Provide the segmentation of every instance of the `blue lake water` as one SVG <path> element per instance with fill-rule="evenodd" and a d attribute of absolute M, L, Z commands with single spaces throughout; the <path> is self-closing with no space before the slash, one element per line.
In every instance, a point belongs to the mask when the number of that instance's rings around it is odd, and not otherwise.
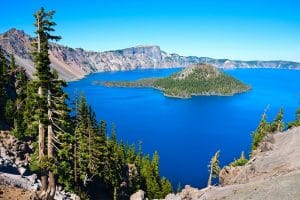
<path fill-rule="evenodd" d="M 272 120 L 281 106 L 284 108 L 286 122 L 294 119 L 296 109 L 299 105 L 300 95 L 300 70 L 254 69 L 244 69 L 226 70 L 225 72 L 252 86 L 252 91 L 230 97 L 220 97 L 214 96 L 204 97 L 194 97 L 190 100 L 164 97 L 161 92 L 150 88 L 108 88 L 92 84 L 96 80 L 134 80 L 149 77 L 161 77 L 169 75 L 181 69 L 166 69 L 152 70 L 139 70 L 120 72 L 107 72 L 92 74 L 79 81 L 70 82 L 66 89 L 72 100 L 75 90 L 82 92 L 86 95 L 88 103 L 92 105 L 98 119 L 105 119 L 109 124 L 116 123 L 118 138 L 129 143 L 137 143 L 142 140 L 144 153 L 152 153 L 158 149 L 160 156 L 160 166 L 161 174 L 169 178 L 175 187 L 179 181 L 181 185 L 190 184 L 196 187 L 205 187 L 208 176 L 208 164 L 211 157 L 217 150 L 221 150 L 220 161 L 222 166 L 229 163 L 243 151 L 248 155 L 251 144 L 251 133 L 256 127 L 265 108 L 269 105 L 268 119 Z"/>

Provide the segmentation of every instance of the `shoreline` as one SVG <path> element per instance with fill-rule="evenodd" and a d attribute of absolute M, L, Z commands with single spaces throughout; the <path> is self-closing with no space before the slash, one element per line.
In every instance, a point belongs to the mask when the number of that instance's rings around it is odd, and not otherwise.
<path fill-rule="evenodd" d="M 79 81 L 87 77 L 87 76 L 99 73 L 110 72 L 122 72 L 138 70 L 148 70 L 152 69 L 159 70 L 168 69 L 183 68 L 187 68 L 185 67 L 181 67 L 178 66 L 174 67 L 159 67 L 155 68 L 151 67 L 147 68 L 137 68 L 125 70 L 120 70 L 104 71 L 100 71 L 92 72 L 84 75 L 83 74 L 81 78 L 76 78 L 68 80 L 65 80 L 67 83 L 72 82 Z M 228 70 L 245 69 L 264 69 L 281 70 L 292 70 L 299 71 L 300 69 L 300 68 L 285 68 L 267 67 L 237 67 L 233 68 L 217 67 L 218 69 L 223 70 Z M 61 79 L 63 80 L 65 79 Z"/>

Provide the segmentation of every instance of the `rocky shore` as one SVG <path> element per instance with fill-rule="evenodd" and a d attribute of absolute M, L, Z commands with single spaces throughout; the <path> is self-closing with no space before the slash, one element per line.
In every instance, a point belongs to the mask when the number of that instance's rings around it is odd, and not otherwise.
<path fill-rule="evenodd" d="M 226 167 L 221 170 L 220 177 L 220 185 L 202 189 L 197 189 L 187 185 L 180 193 L 174 194 L 170 194 L 164 199 L 169 200 L 223 200 L 246 200 L 250 199 L 255 200 L 295 200 L 300 199 L 300 132 L 300 126 L 283 132 L 280 132 L 267 136 L 256 151 L 253 156 L 245 166 L 231 167 Z"/>

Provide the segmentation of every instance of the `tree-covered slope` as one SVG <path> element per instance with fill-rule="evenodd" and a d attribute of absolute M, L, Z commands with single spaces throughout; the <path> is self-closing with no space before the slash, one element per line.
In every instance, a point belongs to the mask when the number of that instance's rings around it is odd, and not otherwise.
<path fill-rule="evenodd" d="M 217 95 L 221 96 L 234 95 L 234 94 L 244 92 L 251 88 L 240 81 L 230 76 L 219 70 L 211 65 L 205 64 L 197 64 L 186 68 L 168 77 L 164 78 L 157 78 L 143 79 L 135 81 L 127 81 L 107 82 L 101 83 L 107 86 L 114 87 L 152 87 L 163 91 L 166 96 L 176 97 L 183 98 L 189 98 L 194 95 L 194 96 L 203 95 Z"/>

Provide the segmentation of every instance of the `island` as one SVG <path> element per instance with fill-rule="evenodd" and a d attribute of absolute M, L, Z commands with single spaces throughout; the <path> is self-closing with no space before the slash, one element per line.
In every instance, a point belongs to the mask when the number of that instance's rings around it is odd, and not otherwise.
<path fill-rule="evenodd" d="M 178 72 L 171 75 L 171 76 L 163 78 L 147 78 L 134 81 L 96 81 L 93 83 L 103 85 L 109 87 L 149 87 L 157 89 L 162 91 L 164 95 L 169 97 L 184 98 L 190 98 L 193 96 L 209 96 L 213 95 L 218 96 L 231 96 L 235 94 L 245 92 L 252 88 L 249 86 L 209 64 L 195 64 L 185 68 Z"/>

